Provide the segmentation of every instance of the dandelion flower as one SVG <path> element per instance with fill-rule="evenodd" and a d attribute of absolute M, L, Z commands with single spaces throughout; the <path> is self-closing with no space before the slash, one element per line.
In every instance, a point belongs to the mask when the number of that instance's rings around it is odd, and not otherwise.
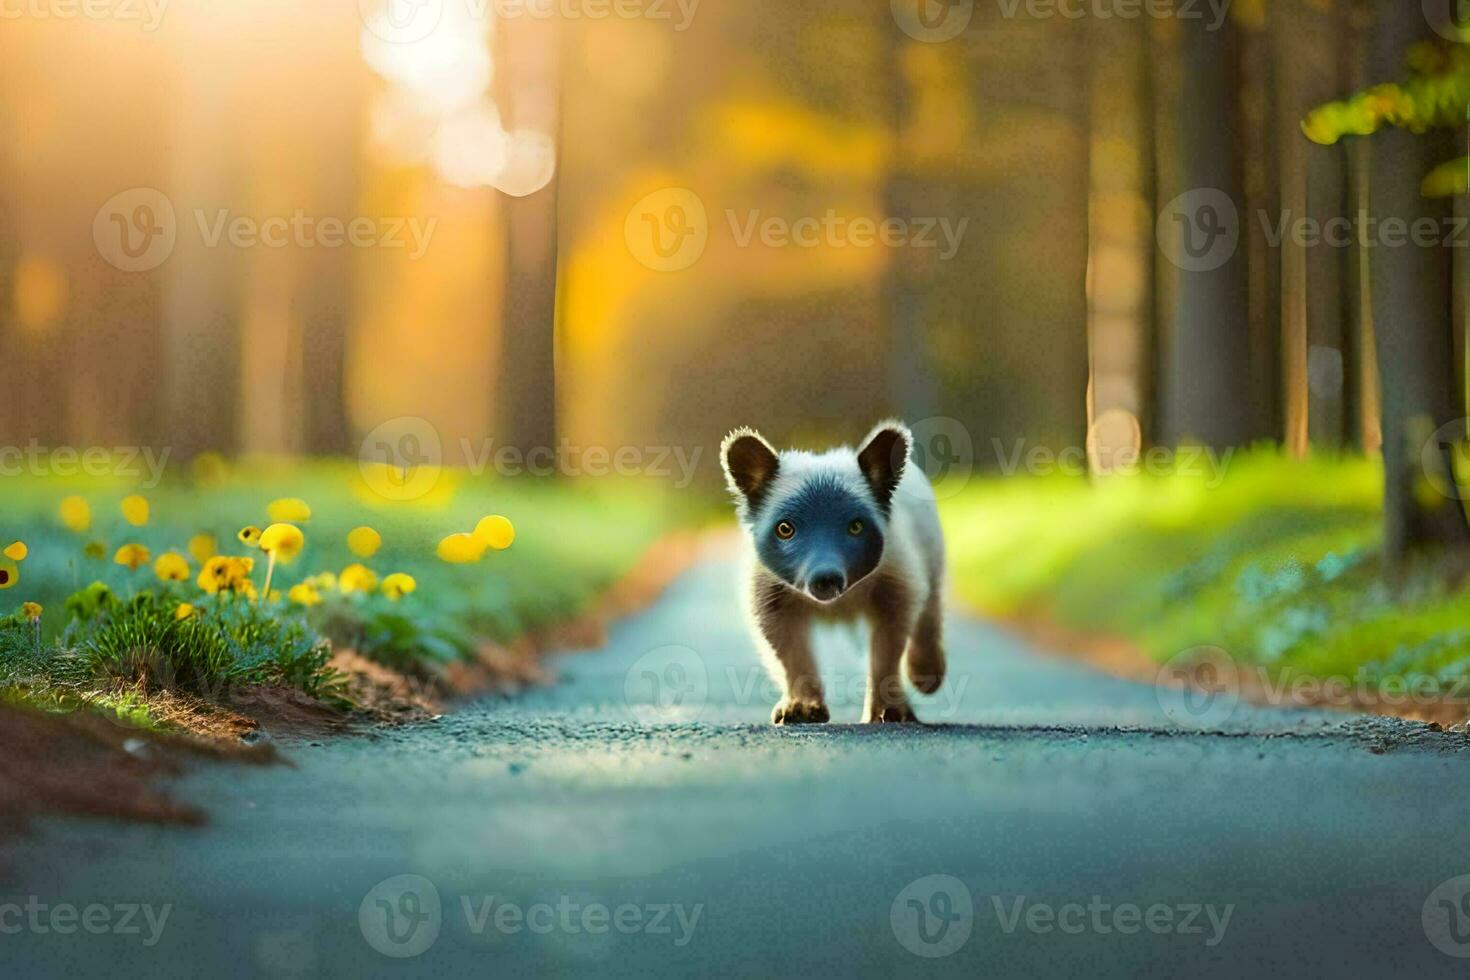
<path fill-rule="evenodd" d="M 512 524 L 506 517 L 499 515 L 490 515 L 479 521 L 474 532 L 475 537 L 488 547 L 497 550 L 504 550 L 510 547 L 515 537 L 515 530 Z"/>
<path fill-rule="evenodd" d="M 291 587 L 288 591 L 287 596 L 290 602 L 308 608 L 318 605 L 323 601 L 320 592 L 309 582 L 303 582 Z"/>
<path fill-rule="evenodd" d="M 437 548 L 437 556 L 446 562 L 460 564 L 480 561 L 487 545 L 472 533 L 456 533 L 443 538 Z"/>
<path fill-rule="evenodd" d="M 378 576 L 370 569 L 363 565 L 355 563 L 343 569 L 338 578 L 339 590 L 344 593 L 363 592 L 372 592 L 377 588 Z"/>
<path fill-rule="evenodd" d="M 186 620 L 194 617 L 198 615 L 198 609 L 193 605 L 187 602 L 178 604 L 175 610 L 174 615 L 175 620 L 180 621 Z"/>
<path fill-rule="evenodd" d="M 84 498 L 75 495 L 66 497 L 60 502 L 59 509 L 60 518 L 64 526 L 76 533 L 86 533 L 91 527 L 92 515 L 90 506 Z"/>
<path fill-rule="evenodd" d="M 37 623 L 40 619 L 43 612 L 43 608 L 40 604 L 33 602 L 24 602 L 21 607 L 21 615 L 28 621 L 32 623 Z"/>
<path fill-rule="evenodd" d="M 347 545 L 354 555 L 363 558 L 371 558 L 379 549 L 382 542 L 380 534 L 371 527 L 363 526 L 356 528 L 347 535 Z"/>
<path fill-rule="evenodd" d="M 160 581 L 169 582 L 180 582 L 185 581 L 189 578 L 190 570 L 187 560 L 181 555 L 176 552 L 167 552 L 158 557 L 154 565 L 154 571 Z"/>
<path fill-rule="evenodd" d="M 309 521 L 311 517 L 311 511 L 306 502 L 298 498 L 283 498 L 272 501 L 267 508 L 267 513 L 271 520 L 278 523 L 293 522 L 301 523 Z"/>
<path fill-rule="evenodd" d="M 188 551 L 195 561 L 201 564 L 218 554 L 218 541 L 213 535 L 206 533 L 200 533 L 192 536 L 188 543 Z"/>
<path fill-rule="evenodd" d="M 0 590 L 5 590 L 11 588 L 19 582 L 19 572 L 18 565 L 8 558 L 0 557 Z"/>
<path fill-rule="evenodd" d="M 128 543 L 118 549 L 113 558 L 115 563 L 126 567 L 130 570 L 135 571 L 150 560 L 150 552 L 145 546 L 134 543 Z"/>
<path fill-rule="evenodd" d="M 150 510 L 148 501 L 140 495 L 130 495 L 121 501 L 121 509 L 124 519 L 131 525 L 137 527 L 145 526 L 149 522 Z"/>
<path fill-rule="evenodd" d="M 246 585 L 249 581 L 249 576 L 254 566 L 253 558 L 247 558 L 224 556 L 214 556 L 206 562 L 196 580 L 199 587 L 208 594 L 215 594 L 222 592 L 247 592 Z"/>
<path fill-rule="evenodd" d="M 249 525 L 241 529 L 237 534 L 238 540 L 249 547 L 258 547 L 262 533 L 261 529 L 253 525 Z"/>
<path fill-rule="evenodd" d="M 83 556 L 93 560 L 101 560 L 105 559 L 107 550 L 105 542 L 98 540 L 93 540 L 83 547 Z"/>
<path fill-rule="evenodd" d="M 325 571 L 313 576 L 306 580 L 310 584 L 319 591 L 336 591 L 338 587 L 338 576 L 334 573 L 329 571 Z"/>
<path fill-rule="evenodd" d="M 382 592 L 391 600 L 397 601 L 416 590 L 417 584 L 413 577 L 404 573 L 393 573 L 383 579 L 381 587 Z"/>
<path fill-rule="evenodd" d="M 24 561 L 28 554 L 28 548 L 22 541 L 16 541 L 4 549 L 4 556 L 17 562 Z"/>
<path fill-rule="evenodd" d="M 269 526 L 260 536 L 259 547 L 273 558 L 288 563 L 297 556 L 304 546 L 304 535 L 300 529 L 291 524 L 277 523 Z"/>

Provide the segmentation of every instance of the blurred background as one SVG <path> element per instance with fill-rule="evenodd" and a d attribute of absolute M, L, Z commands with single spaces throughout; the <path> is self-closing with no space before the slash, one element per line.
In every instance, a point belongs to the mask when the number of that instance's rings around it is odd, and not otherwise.
<path fill-rule="evenodd" d="M 996 468 L 1015 444 L 1087 448 L 1095 471 L 1120 450 L 1181 443 L 1379 448 L 1382 426 L 1369 242 L 1318 245 L 1294 233 L 1303 219 L 1353 218 L 1370 205 L 1448 216 L 1462 198 L 1419 196 L 1420 181 L 1454 154 L 1455 133 L 1380 133 L 1382 158 L 1341 134 L 1443 123 L 1391 105 L 1346 102 L 1302 132 L 1313 108 L 1412 72 L 1418 84 L 1463 85 L 1455 35 L 1416 4 L 1339 0 L 1053 4 L 1019 0 L 787 3 L 653 0 L 309 0 L 102 2 L 84 12 L 40 0 L 6 20 L 1 38 L 0 363 L 5 364 L 0 439 L 15 445 L 169 446 L 177 463 L 200 452 L 357 454 L 365 434 L 422 418 L 438 433 L 448 464 L 488 438 L 520 446 L 714 445 L 733 424 L 757 424 L 776 440 L 854 439 L 880 414 L 953 420 L 970 441 L 978 468 Z M 1430 429 L 1463 412 L 1464 250 L 1437 246 L 1393 253 L 1381 302 L 1431 304 L 1436 336 L 1396 346 Z M 1403 193 L 1368 198 L 1373 168 Z M 1433 96 L 1430 115 L 1464 110 Z"/>

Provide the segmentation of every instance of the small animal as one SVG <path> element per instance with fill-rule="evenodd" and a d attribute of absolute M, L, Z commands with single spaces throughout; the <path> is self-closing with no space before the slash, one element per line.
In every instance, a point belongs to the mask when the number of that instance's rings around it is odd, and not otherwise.
<path fill-rule="evenodd" d="M 902 660 L 912 686 L 927 695 L 936 692 L 945 676 L 941 599 L 945 560 L 943 538 L 932 488 L 922 469 L 909 464 L 913 436 L 901 421 L 879 422 L 856 451 L 846 446 L 819 453 L 796 450 L 777 452 L 755 429 L 738 428 L 722 443 L 721 460 L 750 549 L 744 592 L 749 621 L 764 662 L 784 694 L 771 713 L 776 725 L 828 722 L 830 714 L 810 641 L 815 622 L 866 620 L 872 629 L 864 723 L 917 722 L 898 672 Z"/>

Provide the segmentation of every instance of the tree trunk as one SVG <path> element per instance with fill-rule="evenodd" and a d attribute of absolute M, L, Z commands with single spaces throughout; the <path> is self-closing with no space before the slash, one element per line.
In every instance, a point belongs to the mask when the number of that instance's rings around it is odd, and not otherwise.
<path fill-rule="evenodd" d="M 500 37 L 497 99 L 506 129 L 529 128 L 556 134 L 557 170 L 549 185 L 524 197 L 501 196 L 507 237 L 500 357 L 495 402 L 495 424 L 499 444 L 519 447 L 525 453 L 537 447 L 553 447 L 556 439 L 556 378 L 554 361 L 558 286 L 558 197 L 561 162 L 559 94 L 560 80 L 559 32 L 556 24 L 531 19 L 505 22 L 497 31 Z"/>
<path fill-rule="evenodd" d="M 1244 445 L 1256 434 L 1253 421 L 1260 409 L 1254 396 L 1257 386 L 1252 380 L 1245 249 L 1236 245 L 1222 263 L 1210 268 L 1179 268 L 1168 373 L 1166 433 L 1171 441 L 1195 441 L 1218 449 Z M 1237 236 L 1246 215 L 1236 126 L 1228 124 L 1237 114 L 1237 74 L 1233 65 L 1234 27 L 1208 30 L 1204 20 L 1184 20 L 1179 24 L 1183 37 L 1183 72 L 1175 116 L 1178 146 L 1178 192 L 1185 195 L 1179 215 L 1185 235 L 1206 236 L 1232 223 Z M 1201 210 L 1198 202 L 1218 202 L 1224 197 L 1232 207 Z"/>
<path fill-rule="evenodd" d="M 1470 544 L 1470 529 L 1456 495 L 1451 467 L 1451 447 L 1465 436 L 1463 421 L 1450 425 L 1457 416 L 1454 382 L 1452 323 L 1452 262 L 1450 250 L 1442 244 L 1452 209 L 1447 201 L 1423 198 L 1418 187 L 1428 170 L 1456 154 L 1451 136 L 1417 135 L 1391 127 L 1373 135 L 1369 194 L 1373 233 L 1381 239 L 1372 252 L 1370 269 L 1373 313 L 1381 385 L 1383 452 L 1385 476 L 1385 564 L 1391 575 L 1400 572 L 1412 554 L 1440 547 L 1462 549 Z M 1390 79 L 1401 74 L 1405 50 L 1430 32 L 1418 4 L 1381 5 L 1376 34 L 1369 46 L 1370 76 Z M 1421 245 L 1385 227 L 1387 221 L 1404 222 L 1408 229 L 1427 218 L 1434 226 L 1433 244 Z M 1421 492 L 1426 479 L 1441 492 Z"/>

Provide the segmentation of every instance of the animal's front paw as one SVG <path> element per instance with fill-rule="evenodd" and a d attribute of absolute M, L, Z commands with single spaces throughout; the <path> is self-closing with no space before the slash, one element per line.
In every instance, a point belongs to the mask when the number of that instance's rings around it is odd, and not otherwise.
<path fill-rule="evenodd" d="M 792 699 L 784 699 L 775 706 L 772 713 L 772 722 L 777 725 L 800 724 L 817 724 L 829 722 L 830 717 L 829 710 L 825 704 L 819 701 Z"/>
<path fill-rule="evenodd" d="M 870 704 L 865 707 L 862 722 L 872 724 L 891 723 L 906 723 L 915 724 L 920 722 L 908 704 L 904 704 L 882 706 Z"/>

